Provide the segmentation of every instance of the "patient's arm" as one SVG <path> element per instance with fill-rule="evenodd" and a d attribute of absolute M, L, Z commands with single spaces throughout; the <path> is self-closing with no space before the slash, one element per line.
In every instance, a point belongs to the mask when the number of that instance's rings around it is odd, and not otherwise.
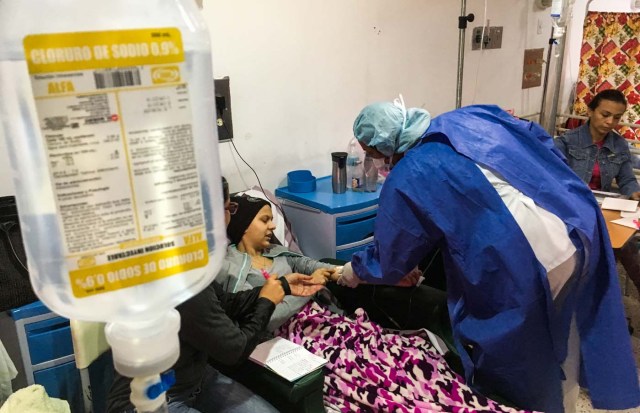
<path fill-rule="evenodd" d="M 306 297 L 310 296 L 322 289 L 325 282 L 324 275 L 320 272 L 316 280 L 313 276 L 295 273 L 292 273 L 285 276 L 291 290 L 291 295 Z M 322 276 L 322 280 L 318 279 Z M 322 270 L 318 270 L 317 272 Z"/>
<path fill-rule="evenodd" d="M 312 273 L 311 276 L 314 284 L 320 284 L 324 285 L 327 282 L 333 280 L 333 275 L 337 270 L 334 268 L 319 268 Z"/>

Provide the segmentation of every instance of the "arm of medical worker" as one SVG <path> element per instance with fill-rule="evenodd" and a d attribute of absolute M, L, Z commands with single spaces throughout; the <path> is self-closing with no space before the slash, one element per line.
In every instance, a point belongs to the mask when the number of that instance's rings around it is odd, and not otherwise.
<path fill-rule="evenodd" d="M 424 195 L 429 191 L 422 189 L 416 189 L 416 185 L 411 185 L 407 182 L 402 182 L 397 187 L 393 179 L 385 182 L 384 195 L 380 197 L 378 213 L 376 220 L 373 245 L 353 255 L 351 263 L 344 266 L 343 275 L 338 283 L 354 287 L 353 282 L 349 281 L 351 277 L 350 271 L 360 280 L 368 283 L 377 284 L 395 285 L 414 269 L 424 257 L 437 243 L 442 237 L 442 233 L 431 221 L 421 204 L 428 205 L 432 200 L 422 199 L 433 194 Z"/>
<path fill-rule="evenodd" d="M 259 297 L 260 287 L 236 293 L 226 293 L 216 283 L 212 283 L 209 287 L 177 308 L 181 315 L 181 322 L 180 337 L 196 348 L 206 353 L 212 358 L 225 365 L 233 365 L 245 360 L 259 342 L 273 312 L 275 308 L 275 304 L 267 298 Z"/>

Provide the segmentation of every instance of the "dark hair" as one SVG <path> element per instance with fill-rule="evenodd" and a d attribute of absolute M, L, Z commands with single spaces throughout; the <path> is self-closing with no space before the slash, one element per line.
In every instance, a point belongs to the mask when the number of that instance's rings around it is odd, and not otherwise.
<path fill-rule="evenodd" d="M 223 197 L 223 201 L 224 199 L 225 203 L 228 198 L 229 200 L 229 186 L 227 181 L 225 177 L 223 175 L 222 178 Z"/>
<path fill-rule="evenodd" d="M 600 105 L 601 100 L 606 100 L 611 101 L 625 105 L 626 108 L 627 102 L 625 98 L 623 93 L 618 90 L 614 89 L 608 89 L 600 92 L 594 97 L 588 105 L 589 109 L 594 110 Z"/>

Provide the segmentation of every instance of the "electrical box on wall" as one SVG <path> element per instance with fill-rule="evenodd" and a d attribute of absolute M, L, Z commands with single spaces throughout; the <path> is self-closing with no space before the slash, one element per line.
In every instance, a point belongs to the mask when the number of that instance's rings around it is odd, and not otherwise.
<path fill-rule="evenodd" d="M 233 129 L 231 111 L 231 104 L 229 78 L 227 75 L 226 77 L 219 79 L 214 79 L 216 113 L 215 113 L 219 142 L 228 141 L 233 139 Z"/>
<path fill-rule="evenodd" d="M 479 27 L 474 27 L 472 35 L 472 50 L 489 49 L 497 49 L 501 48 L 502 40 L 503 26 L 485 26 L 483 31 L 483 26 Z"/>
<path fill-rule="evenodd" d="M 522 89 L 524 89 L 541 86 L 542 82 L 542 69 L 544 61 L 543 55 L 544 49 L 542 48 L 538 48 L 536 49 L 525 49 L 524 55 L 522 85 Z"/>

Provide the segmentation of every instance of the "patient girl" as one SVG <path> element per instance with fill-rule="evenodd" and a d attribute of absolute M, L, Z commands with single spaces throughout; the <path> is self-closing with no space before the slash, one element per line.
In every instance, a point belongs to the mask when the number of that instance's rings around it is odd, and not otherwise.
<path fill-rule="evenodd" d="M 299 273 L 313 276 L 316 283 L 324 284 L 335 271 L 335 266 L 320 262 L 290 251 L 286 248 L 272 243 L 275 228 L 270 203 L 260 198 L 242 196 L 230 198 L 234 209 L 227 231 L 231 245 L 228 249 L 225 265 L 215 280 L 224 286 L 225 290 L 232 292 L 251 289 L 264 283 L 269 274 L 286 275 L 292 273 Z M 312 298 L 308 297 L 286 297 L 282 303 L 276 307 L 268 327 L 272 331 L 278 327 L 303 307 Z"/>
<path fill-rule="evenodd" d="M 517 411 L 501 405 L 472 390 L 446 363 L 442 355 L 435 350 L 423 331 L 405 335 L 389 331 L 370 321 L 366 313 L 360 308 L 350 317 L 331 311 L 316 298 L 311 303 L 308 298 L 288 297 L 276 308 L 269 327 L 277 328 L 276 334 L 303 346 L 315 354 L 329 360 L 325 367 L 324 404 L 335 411 L 417 412 L 453 411 L 464 412 L 478 411 L 513 412 Z M 231 221 L 227 228 L 231 244 L 228 249 L 227 261 L 216 279 L 228 291 L 236 291 L 264 284 L 265 278 L 263 273 L 285 275 L 292 273 L 312 274 L 318 283 L 329 279 L 336 280 L 339 276 L 339 269 L 292 252 L 281 246 L 272 244 L 272 237 L 275 227 L 269 202 L 258 198 L 232 197 Z M 319 294 L 331 295 L 325 288 Z"/>

